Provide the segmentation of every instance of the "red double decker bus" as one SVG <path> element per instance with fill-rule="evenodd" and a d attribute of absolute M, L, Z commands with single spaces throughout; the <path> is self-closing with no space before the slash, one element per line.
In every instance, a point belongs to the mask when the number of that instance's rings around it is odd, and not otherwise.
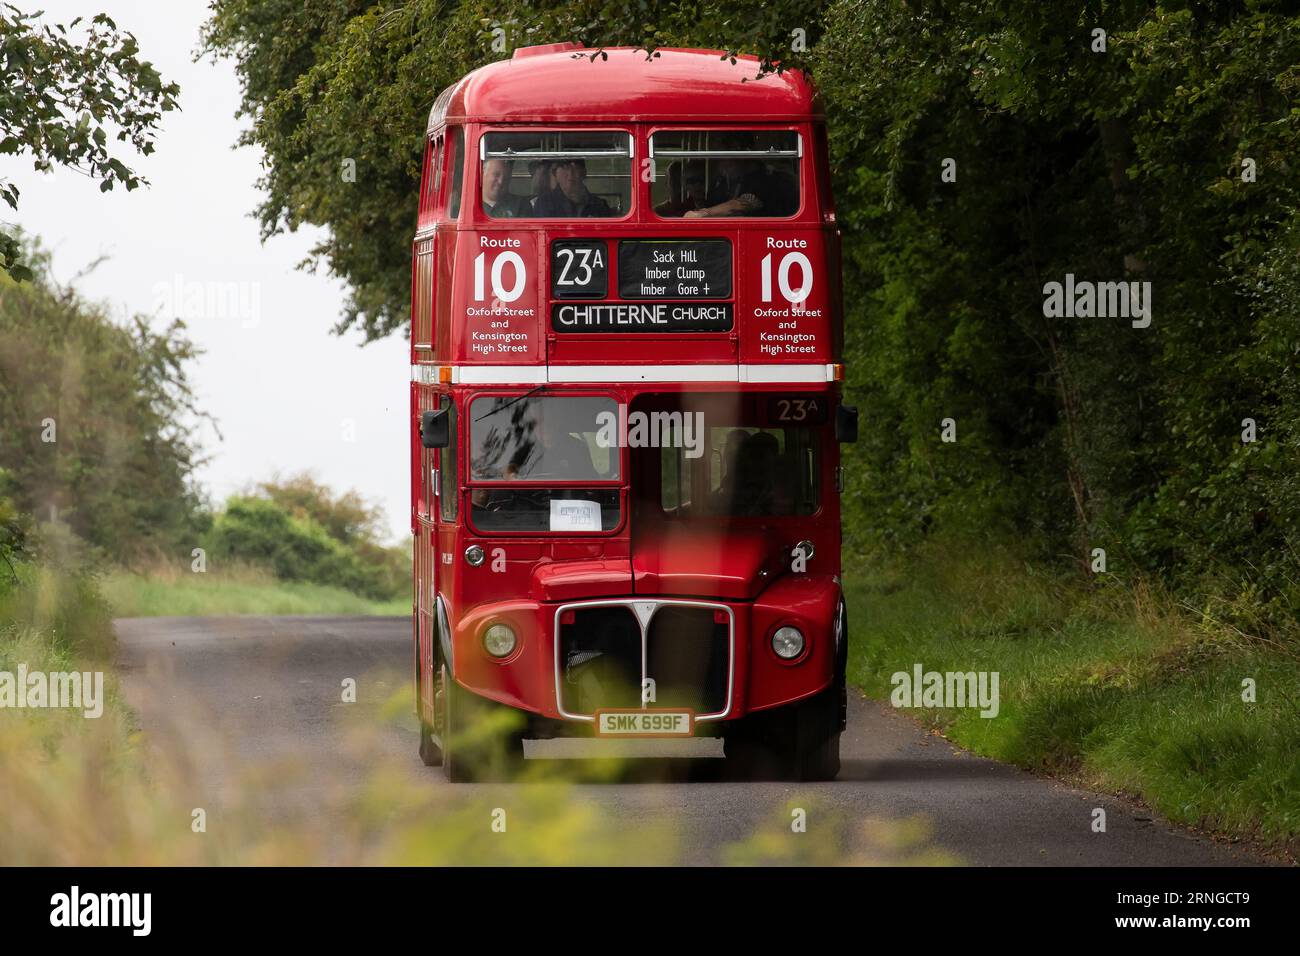
<path fill-rule="evenodd" d="M 429 119 L 413 265 L 412 368 L 412 527 L 415 538 L 414 667 L 421 758 L 458 781 L 517 769 L 525 738 L 722 736 L 726 758 L 753 774 L 827 780 L 837 774 L 845 710 L 846 613 L 840 574 L 839 442 L 856 438 L 856 411 L 840 403 L 842 322 L 838 239 L 829 184 L 824 116 L 801 75 L 758 75 L 757 62 L 707 51 L 607 49 L 599 54 L 562 44 L 517 50 L 512 58 L 474 71 L 438 96 Z"/>

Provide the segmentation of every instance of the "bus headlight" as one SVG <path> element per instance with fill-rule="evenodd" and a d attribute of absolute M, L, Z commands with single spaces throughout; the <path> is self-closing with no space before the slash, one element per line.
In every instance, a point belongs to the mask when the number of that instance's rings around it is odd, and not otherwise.
<path fill-rule="evenodd" d="M 515 632 L 507 625 L 502 623 L 496 623 L 489 626 L 484 632 L 482 640 L 485 649 L 490 656 L 497 658 L 504 658 L 508 656 L 516 649 L 517 639 Z"/>
<path fill-rule="evenodd" d="M 778 657 L 784 660 L 792 660 L 802 655 L 805 645 L 805 640 L 803 635 L 796 627 L 786 625 L 777 629 L 771 640 L 772 648 Z"/>

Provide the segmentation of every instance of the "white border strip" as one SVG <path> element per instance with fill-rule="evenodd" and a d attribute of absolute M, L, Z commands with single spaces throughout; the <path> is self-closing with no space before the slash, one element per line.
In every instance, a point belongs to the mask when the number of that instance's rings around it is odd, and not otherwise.
<path fill-rule="evenodd" d="M 781 383 L 822 383 L 834 381 L 834 366 L 829 364 L 681 364 L 677 365 L 473 365 L 451 366 L 451 382 L 458 384 L 512 384 L 670 382 Z M 438 384 L 440 366 L 419 364 L 411 366 L 411 382 L 428 385 Z"/>
<path fill-rule="evenodd" d="M 547 370 L 545 366 L 451 366 L 452 382 L 461 384 L 541 384 L 547 382 Z"/>
<path fill-rule="evenodd" d="M 748 364 L 739 366 L 740 381 L 758 383 L 805 382 L 829 382 L 834 380 L 834 366 L 829 364 L 819 365 L 808 364 L 798 365 L 763 364 Z"/>
<path fill-rule="evenodd" d="M 550 382 L 675 382 L 679 381 L 700 382 L 738 382 L 738 367 L 734 364 L 695 364 L 685 365 L 552 365 L 547 368 Z"/>

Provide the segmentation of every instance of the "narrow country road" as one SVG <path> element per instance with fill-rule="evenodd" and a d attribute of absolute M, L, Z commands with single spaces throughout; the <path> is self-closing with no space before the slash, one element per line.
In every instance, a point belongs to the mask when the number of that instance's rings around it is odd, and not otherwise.
<path fill-rule="evenodd" d="M 305 818 L 330 831 L 332 819 L 346 813 L 381 764 L 422 787 L 449 789 L 441 770 L 422 767 L 416 755 L 417 735 L 409 704 L 409 623 L 405 618 L 228 617 L 119 619 L 120 668 L 128 704 L 136 711 L 149 746 L 186 755 L 195 804 L 216 813 L 237 803 L 269 827 Z M 854 824 L 833 832 L 844 860 L 860 859 L 861 821 L 910 821 L 923 832 L 923 849 L 969 865 L 1230 865 L 1262 862 L 1251 854 L 1178 828 L 1118 799 L 1077 790 L 959 750 L 890 709 L 853 694 L 843 747 L 844 767 L 837 781 L 823 785 L 726 780 L 717 740 L 630 744 L 662 755 L 635 762 L 617 783 L 579 778 L 568 799 L 588 802 L 620 832 L 634 831 L 650 813 L 657 813 L 676 829 L 683 863 L 723 863 L 726 849 L 767 831 L 785 838 L 791 799 L 809 804 L 808 834 L 829 817 Z M 570 740 L 528 743 L 529 764 L 590 753 L 604 742 Z M 536 784 L 485 784 L 455 789 L 470 794 L 487 791 L 492 802 L 506 802 L 513 789 Z M 1091 825 L 1095 807 L 1106 809 L 1106 833 L 1094 832 Z M 344 681 L 356 680 L 356 704 L 343 702 Z M 897 847 L 884 847 L 874 859 L 899 862 Z M 379 720 L 382 702 L 389 701 L 388 718 Z"/>

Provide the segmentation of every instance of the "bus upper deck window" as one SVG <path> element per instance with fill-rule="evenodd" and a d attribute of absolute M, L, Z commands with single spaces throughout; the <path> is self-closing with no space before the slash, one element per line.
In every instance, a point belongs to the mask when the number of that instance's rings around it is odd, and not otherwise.
<path fill-rule="evenodd" d="M 459 218 L 462 189 L 464 162 L 464 132 L 459 126 L 452 131 L 451 146 L 451 183 L 448 201 L 448 217 L 454 220 Z"/>
<path fill-rule="evenodd" d="M 493 218 L 537 218 L 622 217 L 630 210 L 632 153 L 630 133 L 619 131 L 539 131 L 535 132 L 494 132 L 485 134 L 481 142 L 480 196 L 484 213 Z"/>
<path fill-rule="evenodd" d="M 651 138 L 651 201 L 656 215 L 667 218 L 739 217 L 785 218 L 797 214 L 800 204 L 799 163 L 802 153 L 799 135 L 796 131 L 751 130 L 672 130 L 655 132 Z"/>

